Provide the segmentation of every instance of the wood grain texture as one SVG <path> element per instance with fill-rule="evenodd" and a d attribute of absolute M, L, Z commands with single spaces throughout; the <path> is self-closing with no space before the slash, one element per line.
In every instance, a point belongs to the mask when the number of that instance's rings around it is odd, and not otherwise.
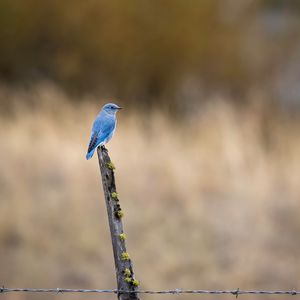
<path fill-rule="evenodd" d="M 124 234 L 122 220 L 123 213 L 120 206 L 120 203 L 116 188 L 114 172 L 114 167 L 111 161 L 106 148 L 103 146 L 97 149 L 99 163 L 102 179 L 103 188 L 106 206 L 107 208 L 108 218 L 111 235 L 117 282 L 117 286 L 118 290 L 128 291 L 132 291 L 132 293 L 119 293 L 117 297 L 121 300 L 128 300 L 139 299 L 136 292 L 137 288 L 132 265 L 132 262 L 128 255 L 126 248 L 125 239 L 122 238 L 122 234 Z"/>

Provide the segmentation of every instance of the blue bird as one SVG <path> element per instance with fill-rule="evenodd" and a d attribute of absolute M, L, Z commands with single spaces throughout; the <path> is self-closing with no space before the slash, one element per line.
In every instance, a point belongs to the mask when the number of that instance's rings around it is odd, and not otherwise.
<path fill-rule="evenodd" d="M 113 135 L 116 127 L 117 121 L 116 116 L 116 112 L 122 108 L 117 105 L 112 103 L 108 103 L 103 106 L 101 111 L 97 116 L 93 124 L 89 145 L 86 156 L 87 160 L 92 157 L 96 148 L 105 144 L 109 142 Z"/>

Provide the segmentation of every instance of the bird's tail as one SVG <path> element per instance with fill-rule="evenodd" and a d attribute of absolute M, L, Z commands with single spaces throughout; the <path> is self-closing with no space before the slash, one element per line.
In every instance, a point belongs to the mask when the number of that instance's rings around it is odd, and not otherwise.
<path fill-rule="evenodd" d="M 92 159 L 93 154 L 94 154 L 95 148 L 90 151 L 88 153 L 87 151 L 86 158 L 88 161 L 91 157 Z"/>

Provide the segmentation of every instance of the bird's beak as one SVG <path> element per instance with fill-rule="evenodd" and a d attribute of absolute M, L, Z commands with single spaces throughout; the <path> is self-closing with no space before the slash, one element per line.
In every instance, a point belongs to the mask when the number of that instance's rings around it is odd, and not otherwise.
<path fill-rule="evenodd" d="M 123 109 L 123 107 L 118 107 L 118 111 L 119 110 Z"/>

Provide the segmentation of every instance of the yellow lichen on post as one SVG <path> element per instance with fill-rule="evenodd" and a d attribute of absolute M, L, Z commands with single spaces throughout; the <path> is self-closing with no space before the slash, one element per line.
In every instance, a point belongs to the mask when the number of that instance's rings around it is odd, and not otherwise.
<path fill-rule="evenodd" d="M 137 287 L 138 285 L 139 287 L 140 282 L 136 279 L 132 279 L 132 285 Z"/>
<path fill-rule="evenodd" d="M 121 259 L 124 261 L 126 261 L 130 260 L 130 257 L 128 252 L 123 252 L 121 255 Z"/>
<path fill-rule="evenodd" d="M 118 193 L 116 192 L 112 192 L 111 195 L 112 198 L 116 200 L 118 199 Z"/>
<path fill-rule="evenodd" d="M 121 218 L 125 215 L 124 214 L 122 210 L 120 210 L 116 212 L 116 217 L 120 219 Z"/>
<path fill-rule="evenodd" d="M 114 170 L 115 168 L 114 164 L 110 161 L 110 163 L 109 161 L 106 165 L 110 170 Z"/>
<path fill-rule="evenodd" d="M 124 271 L 125 276 L 131 276 L 131 273 L 130 269 L 126 268 Z"/>
<path fill-rule="evenodd" d="M 120 236 L 119 237 L 121 241 L 125 241 L 126 239 L 126 234 L 122 233 L 118 235 Z"/>

